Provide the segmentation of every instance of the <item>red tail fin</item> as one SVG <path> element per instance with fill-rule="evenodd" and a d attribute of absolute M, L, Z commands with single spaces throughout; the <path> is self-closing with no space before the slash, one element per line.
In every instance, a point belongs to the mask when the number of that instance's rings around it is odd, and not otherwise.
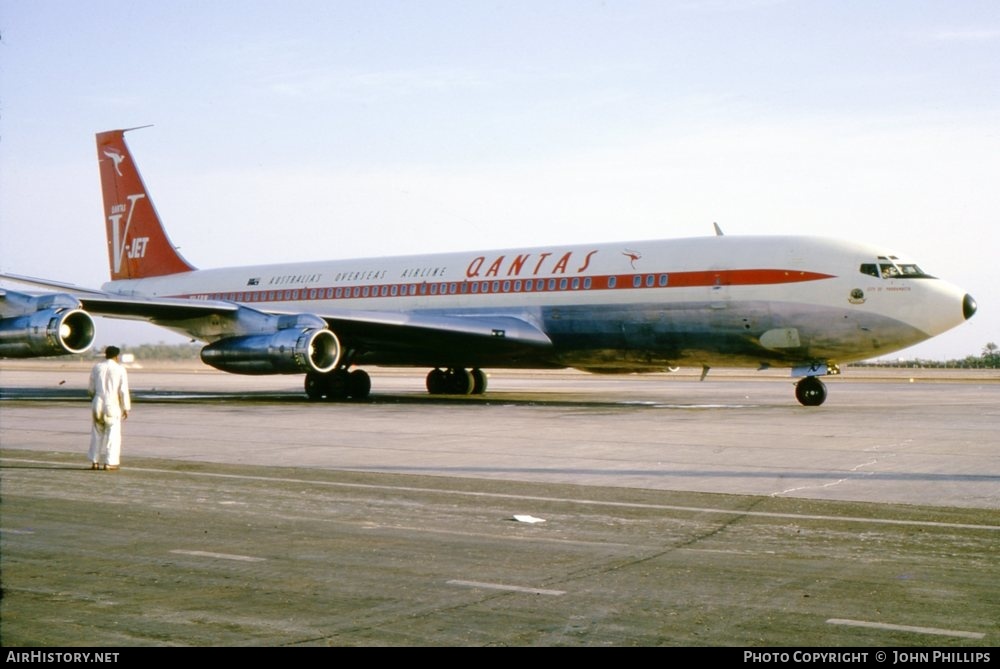
<path fill-rule="evenodd" d="M 105 212 L 109 260 L 112 280 L 145 278 L 195 270 L 177 251 L 167 236 L 123 137 L 126 130 L 114 130 L 96 134 L 96 138 Z"/>

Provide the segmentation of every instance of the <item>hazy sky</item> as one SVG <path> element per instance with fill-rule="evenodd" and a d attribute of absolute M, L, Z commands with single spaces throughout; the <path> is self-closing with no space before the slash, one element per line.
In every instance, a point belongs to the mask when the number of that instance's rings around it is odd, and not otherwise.
<path fill-rule="evenodd" d="M 174 244 L 198 267 L 317 259 L 708 235 L 717 220 L 727 234 L 825 234 L 875 243 L 916 260 L 924 270 L 960 285 L 979 301 L 979 314 L 963 326 L 900 355 L 963 358 L 1000 339 L 1000 1 L 892 0 L 422 1 L 2 0 L 0 21 L 0 270 L 97 287 L 109 278 L 94 135 L 102 130 L 155 124 L 126 137 Z M 162 329 L 101 320 L 99 343 L 179 340 Z"/>

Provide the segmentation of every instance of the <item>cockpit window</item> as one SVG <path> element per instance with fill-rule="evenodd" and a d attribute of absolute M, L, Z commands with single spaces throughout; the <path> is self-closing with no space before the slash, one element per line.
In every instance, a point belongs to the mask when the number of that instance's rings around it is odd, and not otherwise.
<path fill-rule="evenodd" d="M 900 276 L 903 278 L 934 278 L 924 272 L 915 264 L 900 264 L 896 266 L 900 269 Z"/>
<path fill-rule="evenodd" d="M 880 273 L 877 264 L 873 263 L 865 263 L 860 266 L 860 273 L 868 275 L 875 277 L 879 277 Z"/>
<path fill-rule="evenodd" d="M 898 262 L 897 256 L 879 256 L 876 263 L 864 263 L 860 265 L 859 270 L 862 274 L 888 279 L 934 278 L 920 269 L 916 264 Z"/>

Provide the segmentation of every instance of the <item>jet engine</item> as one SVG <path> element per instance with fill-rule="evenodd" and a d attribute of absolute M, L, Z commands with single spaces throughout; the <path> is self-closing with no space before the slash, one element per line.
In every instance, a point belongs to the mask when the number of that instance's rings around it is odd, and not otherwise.
<path fill-rule="evenodd" d="M 324 328 L 306 328 L 290 327 L 276 332 L 228 337 L 215 342 L 203 348 L 201 352 L 202 361 L 215 368 L 227 372 L 251 375 L 290 374 L 309 372 L 326 373 L 336 368 L 341 356 L 340 342 L 332 331 Z"/>
<path fill-rule="evenodd" d="M 20 315 L 0 318 L 0 357 L 11 358 L 24 358 L 78 354 L 87 351 L 93 343 L 95 336 L 95 324 L 92 317 L 80 308 L 80 302 L 71 296 L 63 294 L 33 297 L 15 293 L 5 293 L 4 300 L 7 314 L 11 308 L 21 311 Z"/>

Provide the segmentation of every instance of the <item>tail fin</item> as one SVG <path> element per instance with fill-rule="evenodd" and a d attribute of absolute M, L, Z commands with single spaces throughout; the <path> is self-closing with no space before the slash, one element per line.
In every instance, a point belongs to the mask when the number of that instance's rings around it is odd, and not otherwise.
<path fill-rule="evenodd" d="M 168 238 L 124 140 L 125 129 L 97 133 L 96 138 L 105 212 L 111 280 L 136 279 L 191 271 L 195 269 L 176 250 Z"/>

